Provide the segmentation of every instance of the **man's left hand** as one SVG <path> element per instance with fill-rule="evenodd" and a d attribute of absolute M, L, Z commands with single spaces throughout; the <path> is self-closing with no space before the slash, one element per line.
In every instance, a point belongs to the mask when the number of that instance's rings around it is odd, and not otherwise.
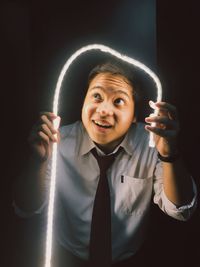
<path fill-rule="evenodd" d="M 152 125 L 146 125 L 145 128 L 147 130 L 154 133 L 154 139 L 157 150 L 163 157 L 167 157 L 172 156 L 177 153 L 177 139 L 179 132 L 180 128 L 178 118 L 177 111 L 176 107 L 168 103 L 164 102 L 157 102 L 152 104 L 151 100 L 149 105 L 155 109 L 158 109 L 158 115 L 153 115 L 149 117 L 146 117 L 145 120 L 148 123 L 153 123 L 153 127 Z"/>

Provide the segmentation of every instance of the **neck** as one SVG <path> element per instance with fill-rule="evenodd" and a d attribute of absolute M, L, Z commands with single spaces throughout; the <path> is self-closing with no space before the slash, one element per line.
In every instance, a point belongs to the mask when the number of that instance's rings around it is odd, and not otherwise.
<path fill-rule="evenodd" d="M 110 154 L 111 153 L 119 146 L 124 138 L 124 135 L 122 138 L 117 141 L 116 141 L 112 143 L 103 145 L 101 144 L 95 143 L 96 146 L 102 151 L 106 154 Z"/>
<path fill-rule="evenodd" d="M 98 145 L 100 144 L 95 143 L 95 144 L 100 150 L 106 154 L 109 154 L 113 152 L 115 148 L 111 149 L 106 147 L 107 146 Z"/>

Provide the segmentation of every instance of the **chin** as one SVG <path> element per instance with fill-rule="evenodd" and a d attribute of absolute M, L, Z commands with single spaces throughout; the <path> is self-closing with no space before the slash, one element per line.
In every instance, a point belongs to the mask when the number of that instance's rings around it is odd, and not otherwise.
<path fill-rule="evenodd" d="M 93 142 L 94 142 L 98 145 L 103 146 L 109 145 L 111 143 L 108 141 L 103 140 L 96 138 L 92 138 Z"/>

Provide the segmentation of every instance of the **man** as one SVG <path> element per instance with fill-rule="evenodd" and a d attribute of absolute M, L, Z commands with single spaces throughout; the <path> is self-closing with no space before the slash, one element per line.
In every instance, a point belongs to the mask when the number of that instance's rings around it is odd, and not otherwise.
<path fill-rule="evenodd" d="M 165 102 L 154 103 L 159 110 L 158 116 L 146 117 L 145 122 L 150 123 L 155 122 L 155 127 L 137 122 L 136 113 L 140 93 L 134 81 L 134 77 L 122 63 L 116 62 L 109 62 L 96 66 L 89 75 L 87 91 L 82 107 L 81 120 L 69 125 L 61 127 L 59 131 L 53 128 L 53 120 L 57 118 L 52 112 L 42 112 L 38 122 L 33 128 L 29 138 L 29 142 L 32 149 L 28 166 L 16 184 L 15 193 L 15 205 L 18 212 L 31 215 L 45 210 L 45 201 L 47 197 L 50 160 L 52 143 L 58 141 L 58 158 L 56 195 L 55 238 L 58 245 L 54 250 L 59 254 L 55 258 L 55 266 L 81 266 L 110 266 L 111 262 L 107 264 L 100 262 L 111 248 L 112 265 L 117 266 L 143 266 L 141 257 L 137 256 L 145 237 L 151 199 L 167 214 L 179 220 L 185 220 L 189 219 L 195 207 L 195 185 L 182 163 L 177 144 L 179 126 L 176 108 Z M 104 228 L 99 235 L 95 228 L 94 217 L 97 193 L 101 177 L 101 168 L 98 157 L 103 157 L 114 155 L 114 160 L 104 173 L 108 182 L 109 210 L 105 216 L 110 222 L 105 222 L 104 216 L 98 219 Z M 110 248 L 98 247 L 96 252 L 91 244 L 98 241 L 93 233 L 94 231 L 100 240 L 107 230 L 105 240 L 111 240 Z M 154 132 L 156 148 L 149 148 L 148 143 L 149 137 L 148 132 Z M 101 249 L 100 256 L 95 254 Z M 99 213 L 104 200 L 100 204 Z M 110 229 L 105 228 L 110 223 Z M 95 257 L 99 258 L 95 263 Z"/>

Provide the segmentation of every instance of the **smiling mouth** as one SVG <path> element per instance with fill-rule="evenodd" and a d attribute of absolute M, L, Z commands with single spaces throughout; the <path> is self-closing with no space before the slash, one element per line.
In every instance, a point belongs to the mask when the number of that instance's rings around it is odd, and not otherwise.
<path fill-rule="evenodd" d="M 94 120 L 93 119 L 93 123 L 99 127 L 106 129 L 108 129 L 112 127 L 113 126 L 102 122 L 101 122 Z"/>

